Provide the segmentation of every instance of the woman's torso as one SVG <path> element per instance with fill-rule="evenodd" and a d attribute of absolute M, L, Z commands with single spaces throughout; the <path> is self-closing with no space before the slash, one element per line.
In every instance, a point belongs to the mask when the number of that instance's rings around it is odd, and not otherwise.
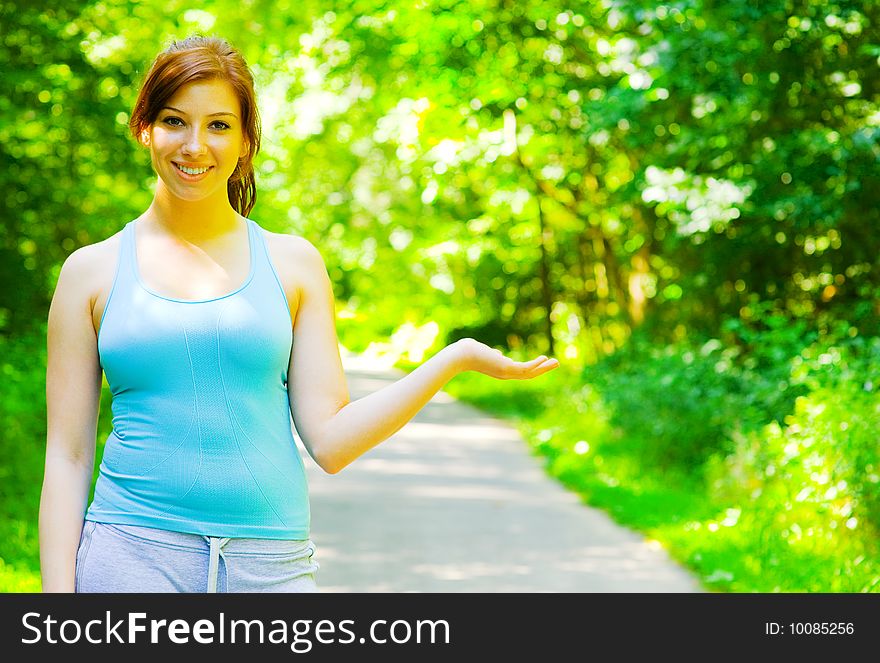
<path fill-rule="evenodd" d="M 96 521 L 162 528 L 216 536 L 301 539 L 308 536 L 308 501 L 302 462 L 292 436 L 287 389 L 292 333 L 301 279 L 297 271 L 296 248 L 303 239 L 266 232 L 255 223 L 240 217 L 244 229 L 196 247 L 163 235 L 152 235 L 135 221 L 115 235 L 90 247 L 90 308 L 100 360 L 113 396 L 113 430 L 107 439 L 95 494 L 86 517 Z"/>

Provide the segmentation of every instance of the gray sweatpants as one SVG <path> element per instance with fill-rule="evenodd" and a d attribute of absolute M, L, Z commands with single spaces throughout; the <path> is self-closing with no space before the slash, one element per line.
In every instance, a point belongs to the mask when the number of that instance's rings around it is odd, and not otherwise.
<path fill-rule="evenodd" d="M 244 538 L 219 538 L 131 525 L 119 525 L 85 520 L 76 558 L 75 593 L 234 592 L 318 592 L 314 575 L 320 566 L 314 559 L 315 547 L 311 540 L 283 540 Z"/>

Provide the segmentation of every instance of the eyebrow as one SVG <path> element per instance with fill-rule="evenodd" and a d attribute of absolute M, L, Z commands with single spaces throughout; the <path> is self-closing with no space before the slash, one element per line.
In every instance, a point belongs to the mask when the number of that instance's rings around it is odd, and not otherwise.
<path fill-rule="evenodd" d="M 229 115 L 238 119 L 234 113 L 228 112 L 218 112 L 207 115 L 210 117 L 225 115 Z M 167 106 L 161 110 L 170 110 L 178 112 L 184 114 L 188 114 L 184 111 L 173 107 Z"/>

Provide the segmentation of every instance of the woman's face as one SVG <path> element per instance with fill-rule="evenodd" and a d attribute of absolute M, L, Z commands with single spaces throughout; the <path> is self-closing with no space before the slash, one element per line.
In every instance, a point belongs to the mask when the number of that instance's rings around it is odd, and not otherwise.
<path fill-rule="evenodd" d="M 226 196 L 227 182 L 235 169 L 239 159 L 247 154 L 248 146 L 243 133 L 240 104 L 231 85 L 226 81 L 215 79 L 190 83 L 180 87 L 160 111 L 149 132 L 149 143 L 153 167 L 167 188 L 178 197 L 192 201 L 208 197 L 213 194 Z M 182 172 L 181 167 L 187 168 L 191 173 Z"/>

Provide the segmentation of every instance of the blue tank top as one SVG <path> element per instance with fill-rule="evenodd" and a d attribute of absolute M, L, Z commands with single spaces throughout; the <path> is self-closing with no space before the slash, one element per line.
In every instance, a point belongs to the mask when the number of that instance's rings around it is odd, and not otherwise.
<path fill-rule="evenodd" d="M 98 352 L 112 395 L 112 432 L 108 435 L 92 501 L 85 520 L 134 525 L 220 537 L 286 539 L 306 539 L 309 535 L 310 514 L 304 466 L 293 437 L 287 389 L 287 371 L 292 345 L 291 317 L 284 290 L 272 265 L 260 226 L 247 218 L 250 270 L 242 286 L 224 296 L 202 301 L 178 300 L 155 293 L 144 284 L 137 269 L 133 220 L 124 226 L 114 282 L 99 327 Z"/>

